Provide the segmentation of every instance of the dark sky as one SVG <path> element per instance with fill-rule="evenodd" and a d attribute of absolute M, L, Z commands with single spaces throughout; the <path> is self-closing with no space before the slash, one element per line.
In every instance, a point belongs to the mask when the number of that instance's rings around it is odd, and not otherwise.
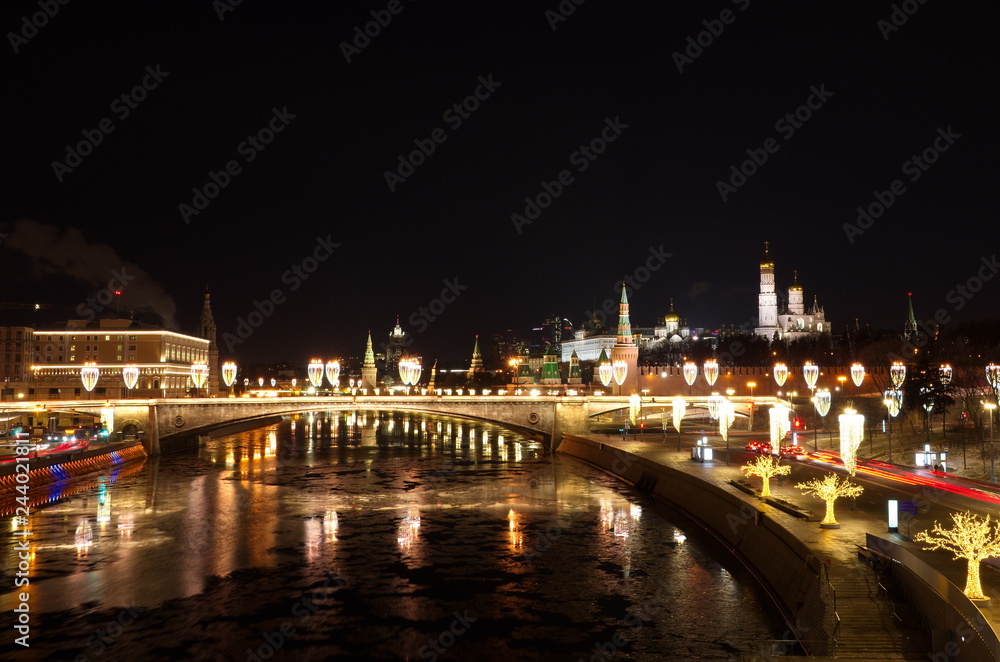
<path fill-rule="evenodd" d="M 997 245 L 996 4 L 904 3 L 914 13 L 892 30 L 893 3 L 624 3 L 590 0 L 556 23 L 559 2 L 400 2 L 401 11 L 347 61 L 342 47 L 389 2 L 283 3 L 246 0 L 219 17 L 221 2 L 67 3 L 37 31 L 23 26 L 40 5 L 18 0 L 3 7 L 5 95 L 2 264 L 5 301 L 50 303 L 52 319 L 78 318 L 118 269 L 130 275 L 121 308 L 149 309 L 193 332 L 204 284 L 209 282 L 221 340 L 276 289 L 280 302 L 244 342 L 232 345 L 238 360 L 292 360 L 361 353 L 367 328 L 384 338 L 398 313 L 424 357 L 466 358 L 474 336 L 510 327 L 528 329 L 553 312 L 578 324 L 608 297 L 617 299 L 614 282 L 648 264 L 658 267 L 632 294 L 633 325 L 651 326 L 672 298 L 692 327 L 755 323 L 758 267 L 764 240 L 770 240 L 779 288 L 787 288 L 796 268 L 808 302 L 816 293 L 838 333 L 855 318 L 881 328 L 903 324 L 908 290 L 922 319 L 941 309 L 954 321 L 995 315 L 1000 283 L 988 281 L 969 300 L 953 290 L 990 262 Z M 231 162 L 239 170 L 206 207 L 186 220 L 179 209 Z M 391 190 L 384 174 L 435 134 L 444 140 Z M 849 237 L 844 228 L 896 180 L 898 193 L 882 216 Z M 511 221 L 564 170 L 561 194 L 528 225 Z M 112 130 L 70 172 L 66 154 L 106 119 Z M 285 272 L 313 256 L 319 237 L 338 245 L 304 282 Z M 724 198 L 718 187 L 750 155 L 768 159 Z M 260 149 L 243 143 L 277 117 L 282 130 Z M 591 160 L 577 152 L 603 133 L 616 138 Z M 131 109 L 119 98 L 144 80 L 152 89 Z M 445 111 L 479 91 L 466 118 Z M 436 303 L 447 283 L 457 284 L 454 301 Z M 906 164 L 929 148 L 933 165 Z M 798 111 L 805 120 L 796 126 L 782 118 Z"/>

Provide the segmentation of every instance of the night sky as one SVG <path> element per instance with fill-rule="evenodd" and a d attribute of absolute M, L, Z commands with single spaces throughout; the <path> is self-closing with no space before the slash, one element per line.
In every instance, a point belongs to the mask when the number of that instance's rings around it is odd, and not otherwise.
<path fill-rule="evenodd" d="M 379 343 L 399 316 L 424 358 L 466 359 L 475 335 L 533 327 L 553 313 L 579 324 L 608 298 L 617 299 L 616 280 L 657 267 L 632 293 L 632 324 L 651 327 L 674 297 L 678 313 L 694 327 L 755 324 L 762 242 L 770 240 L 780 292 L 797 269 L 809 303 L 816 294 L 838 334 L 856 318 L 875 327 L 902 327 L 911 290 L 918 318 L 929 319 L 941 308 L 952 322 L 994 316 L 1000 282 L 974 282 L 967 298 L 954 289 L 974 277 L 995 275 L 997 136 L 995 114 L 997 5 L 984 3 L 766 3 L 750 0 L 699 3 L 531 2 L 240 2 L 51 3 L 59 12 L 43 22 L 38 3 L 16 0 L 3 6 L 5 103 L 0 256 L 4 301 L 52 305 L 37 315 L 5 310 L 9 322 L 77 319 L 115 274 L 126 271 L 121 310 L 136 309 L 142 319 L 194 332 L 204 285 L 209 283 L 223 356 L 251 362 L 360 354 L 368 328 Z M 223 338 L 276 290 L 278 303 L 246 340 L 229 348 Z M 890 202 L 883 214 L 854 228 L 861 208 L 878 202 Z M 69 154 L 86 134 L 101 137 L 79 160 Z M 755 156 L 762 162 L 744 181 L 731 171 Z M 536 215 L 524 198 L 546 206 Z M 356 37 L 366 24 L 376 36 Z M 201 202 L 192 188 L 215 196 Z"/>

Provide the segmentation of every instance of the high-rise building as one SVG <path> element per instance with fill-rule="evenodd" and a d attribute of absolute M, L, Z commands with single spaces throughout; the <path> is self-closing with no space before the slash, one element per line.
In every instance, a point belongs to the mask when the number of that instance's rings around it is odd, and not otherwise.
<path fill-rule="evenodd" d="M 398 368 L 399 361 L 406 354 L 406 348 L 411 342 L 409 334 L 402 329 L 397 314 L 395 326 L 389 337 L 385 350 L 385 373 L 388 375 L 395 375 Z"/>

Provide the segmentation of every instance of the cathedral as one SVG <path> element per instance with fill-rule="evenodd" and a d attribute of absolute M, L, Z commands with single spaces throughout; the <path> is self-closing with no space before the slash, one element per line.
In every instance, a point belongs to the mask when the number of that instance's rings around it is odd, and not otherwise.
<path fill-rule="evenodd" d="M 774 273 L 774 264 L 769 254 L 768 242 L 765 242 L 764 256 L 760 264 L 760 281 L 758 325 L 754 331 L 757 335 L 771 339 L 792 340 L 831 333 L 831 324 L 826 320 L 824 311 L 815 298 L 807 313 L 804 303 L 804 292 L 797 278 L 797 272 L 794 272 L 793 282 L 788 291 L 787 301 L 782 307 L 780 315 Z"/>

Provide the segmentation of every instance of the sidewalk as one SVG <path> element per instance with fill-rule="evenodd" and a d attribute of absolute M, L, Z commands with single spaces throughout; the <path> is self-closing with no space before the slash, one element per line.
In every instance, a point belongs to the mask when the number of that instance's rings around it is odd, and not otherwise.
<path fill-rule="evenodd" d="M 894 542 L 912 551 L 962 590 L 966 584 L 966 562 L 953 560 L 952 554 L 942 551 L 928 552 L 901 535 L 888 533 L 885 518 L 851 508 L 851 499 L 838 501 L 837 514 L 840 529 L 821 529 L 818 522 L 809 522 L 785 513 L 745 495 L 730 484 L 729 480 L 745 480 L 759 486 L 760 478 L 747 479 L 740 469 L 742 462 L 733 456 L 727 466 L 725 448 L 717 437 L 712 442 L 716 460 L 705 464 L 690 460 L 690 437 L 686 437 L 683 450 L 678 452 L 676 438 L 637 441 L 614 435 L 595 434 L 578 436 L 642 457 L 714 484 L 724 490 L 751 500 L 771 518 L 799 539 L 826 563 L 830 583 L 837 592 L 837 609 L 842 619 L 838 636 L 840 659 L 863 659 L 849 656 L 849 652 L 867 650 L 872 659 L 898 658 L 927 659 L 930 634 L 918 621 L 897 626 L 892 604 L 879 590 L 872 571 L 858 559 L 858 545 L 866 545 L 866 532 Z M 821 516 L 826 508 L 824 503 L 797 490 L 791 477 L 773 478 L 771 488 L 775 496 L 800 506 Z M 996 596 L 990 605 L 979 608 L 994 630 L 1000 630 L 1000 571 L 984 563 L 981 571 L 983 588 L 987 595 Z M 732 450 L 742 450 L 744 443 L 737 438 L 730 440 Z M 856 477 L 856 481 L 864 483 L 864 477 Z"/>

